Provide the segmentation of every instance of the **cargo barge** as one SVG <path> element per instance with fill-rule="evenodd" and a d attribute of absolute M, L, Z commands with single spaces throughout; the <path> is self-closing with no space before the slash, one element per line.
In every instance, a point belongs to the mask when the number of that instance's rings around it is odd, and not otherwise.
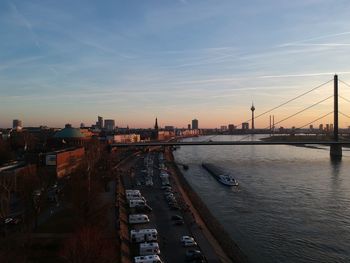
<path fill-rule="evenodd" d="M 224 171 L 220 168 L 212 164 L 206 163 L 202 163 L 202 167 L 205 169 L 212 175 L 221 183 L 228 186 L 238 186 L 238 182 L 228 173 Z"/>

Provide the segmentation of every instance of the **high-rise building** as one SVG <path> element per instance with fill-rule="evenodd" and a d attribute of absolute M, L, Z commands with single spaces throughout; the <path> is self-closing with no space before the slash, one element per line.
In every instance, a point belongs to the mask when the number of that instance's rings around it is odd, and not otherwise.
<path fill-rule="evenodd" d="M 319 126 L 319 130 L 322 131 L 323 131 L 324 127 L 323 129 L 323 124 L 320 124 Z"/>
<path fill-rule="evenodd" d="M 22 129 L 23 125 L 22 127 L 22 121 L 17 119 L 14 119 L 13 122 L 13 129 L 19 130 L 17 129 Z"/>
<path fill-rule="evenodd" d="M 235 128 L 234 124 L 229 124 L 228 127 L 229 131 L 232 132 Z"/>
<path fill-rule="evenodd" d="M 325 127 L 327 133 L 328 132 L 330 131 L 330 125 L 328 124 L 326 124 L 326 129 Z"/>
<path fill-rule="evenodd" d="M 249 123 L 245 122 L 243 123 L 242 124 L 242 130 L 248 130 L 249 128 Z"/>
<path fill-rule="evenodd" d="M 198 127 L 198 120 L 197 119 L 193 119 L 192 122 L 192 129 L 198 129 L 199 125 Z"/>
<path fill-rule="evenodd" d="M 115 120 L 110 119 L 106 119 L 104 122 L 104 129 L 108 131 L 113 131 L 115 128 Z"/>
<path fill-rule="evenodd" d="M 191 124 L 188 124 L 188 130 L 191 130 Z"/>
<path fill-rule="evenodd" d="M 98 115 L 98 120 L 96 124 L 97 127 L 101 129 L 105 128 L 104 127 L 103 122 L 103 117 L 99 116 Z"/>

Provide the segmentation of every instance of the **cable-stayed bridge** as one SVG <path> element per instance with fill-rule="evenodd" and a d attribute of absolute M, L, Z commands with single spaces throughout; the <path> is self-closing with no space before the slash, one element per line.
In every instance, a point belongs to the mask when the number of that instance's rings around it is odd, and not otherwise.
<path fill-rule="evenodd" d="M 339 110 L 339 99 L 346 103 L 350 103 L 350 100 L 341 94 L 339 94 L 339 82 L 344 86 L 350 88 L 349 84 L 342 80 L 339 80 L 337 75 L 334 75 L 334 78 L 312 88 L 284 102 L 277 105 L 246 121 L 247 122 L 253 121 L 272 112 L 275 112 L 285 106 L 333 82 L 333 94 L 319 100 L 289 115 L 274 123 L 274 125 L 278 125 L 311 109 L 322 103 L 333 99 L 333 107 L 329 112 L 318 117 L 296 128 L 295 130 L 304 128 L 329 116 L 333 115 L 333 125 L 332 140 L 316 140 L 290 141 L 279 140 L 265 141 L 256 141 L 246 140 L 252 135 L 248 135 L 242 138 L 238 141 L 215 141 L 211 140 L 214 136 L 207 138 L 203 141 L 167 141 L 165 142 L 157 141 L 130 143 L 116 143 L 111 145 L 111 147 L 128 147 L 132 146 L 139 147 L 166 146 L 191 146 L 204 145 L 208 146 L 217 145 L 293 145 L 317 144 L 322 145 L 330 145 L 330 153 L 332 157 L 341 158 L 342 154 L 342 145 L 350 145 L 350 139 L 339 138 L 339 115 L 350 119 L 350 116 L 346 113 Z M 269 129 L 268 125 L 265 129 Z"/>

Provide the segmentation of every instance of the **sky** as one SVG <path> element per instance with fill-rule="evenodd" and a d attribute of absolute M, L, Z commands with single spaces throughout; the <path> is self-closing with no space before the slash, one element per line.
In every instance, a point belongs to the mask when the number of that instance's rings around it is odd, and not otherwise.
<path fill-rule="evenodd" d="M 74 126 L 95 124 L 98 115 L 115 120 L 119 127 L 152 127 L 157 116 L 160 126 L 171 125 L 184 128 L 194 118 L 198 119 L 200 128 L 212 128 L 230 124 L 238 125 L 251 117 L 250 107 L 253 101 L 257 115 L 332 79 L 335 72 L 344 83 L 350 84 L 350 4 L 348 0 L 279 0 L 253 0 L 249 1 L 217 0 L 108 0 L 104 1 L 84 0 L 80 1 L 62 0 L 58 1 L 44 0 L 0 0 L 0 127 L 11 127 L 13 119 L 22 119 L 24 126 L 46 125 L 52 127 L 63 127 L 66 122 Z M 331 81 L 313 92 L 271 113 L 277 122 L 299 111 L 332 95 L 333 86 Z M 333 111 L 332 97 L 298 115 L 277 125 L 286 127 L 301 126 Z M 344 127 L 350 126 L 350 86 L 340 82 L 340 125 Z M 256 127 L 264 128 L 269 125 L 269 114 L 256 119 Z M 331 123 L 333 118 L 329 115 L 313 124 Z"/>

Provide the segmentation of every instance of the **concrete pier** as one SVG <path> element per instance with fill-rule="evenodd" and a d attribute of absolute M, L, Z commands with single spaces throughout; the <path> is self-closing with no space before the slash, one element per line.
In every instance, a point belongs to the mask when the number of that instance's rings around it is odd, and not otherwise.
<path fill-rule="evenodd" d="M 341 160 L 342 156 L 342 146 L 338 144 L 334 144 L 330 146 L 330 155 L 332 159 L 337 160 Z"/>

